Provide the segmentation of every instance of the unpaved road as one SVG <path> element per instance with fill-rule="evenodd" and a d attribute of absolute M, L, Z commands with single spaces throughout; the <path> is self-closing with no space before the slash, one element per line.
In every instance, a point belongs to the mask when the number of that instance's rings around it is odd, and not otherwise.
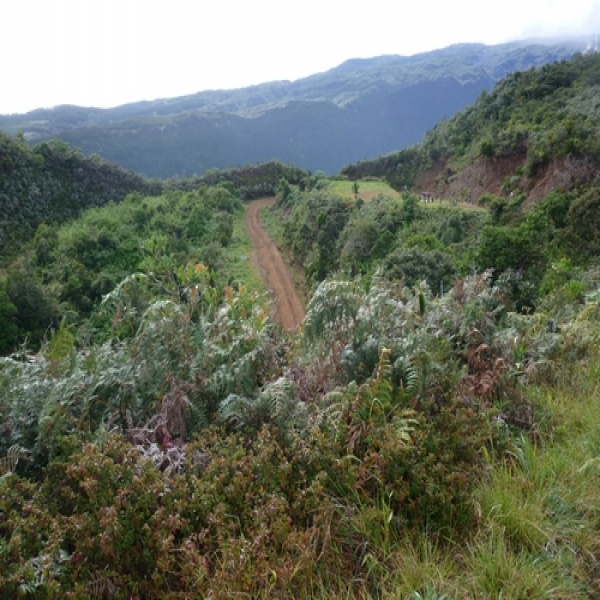
<path fill-rule="evenodd" d="M 260 273 L 273 298 L 273 318 L 287 331 L 294 330 L 304 318 L 305 312 L 292 279 L 284 263 L 279 250 L 260 224 L 259 211 L 262 207 L 271 205 L 275 202 L 275 198 L 262 198 L 251 203 L 247 206 L 245 214 L 245 224 L 253 245 L 253 261 Z"/>

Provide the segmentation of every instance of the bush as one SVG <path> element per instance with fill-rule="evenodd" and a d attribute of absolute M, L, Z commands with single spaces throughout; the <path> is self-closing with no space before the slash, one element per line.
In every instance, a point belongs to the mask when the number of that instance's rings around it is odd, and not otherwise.
<path fill-rule="evenodd" d="M 405 285 L 412 286 L 422 281 L 426 281 L 432 290 L 443 292 L 451 287 L 456 274 L 456 270 L 450 258 L 438 250 L 421 250 L 417 248 L 399 248 L 390 254 L 384 262 L 384 271 L 386 278 L 391 280 L 395 279 L 403 281 Z"/>

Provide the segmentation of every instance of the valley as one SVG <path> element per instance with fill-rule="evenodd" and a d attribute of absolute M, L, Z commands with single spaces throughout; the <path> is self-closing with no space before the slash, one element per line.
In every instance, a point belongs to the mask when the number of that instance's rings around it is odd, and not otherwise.
<path fill-rule="evenodd" d="M 430 52 L 407 56 L 392 55 L 350 60 L 328 71 L 295 81 L 275 81 L 237 90 L 213 90 L 177 98 L 168 98 L 105 109 L 65 106 L 38 110 L 22 115 L 0 115 L 0 129 L 15 136 L 20 132 L 30 145 L 52 138 L 59 138 L 89 154 L 95 154 L 151 178 L 191 177 L 213 168 L 223 169 L 273 160 L 332 175 L 347 165 L 362 159 L 374 158 L 418 143 L 429 129 L 475 102 L 482 90 L 488 91 L 508 73 L 566 59 L 587 49 L 589 38 L 515 42 L 493 46 L 479 44 L 459 44 Z"/>

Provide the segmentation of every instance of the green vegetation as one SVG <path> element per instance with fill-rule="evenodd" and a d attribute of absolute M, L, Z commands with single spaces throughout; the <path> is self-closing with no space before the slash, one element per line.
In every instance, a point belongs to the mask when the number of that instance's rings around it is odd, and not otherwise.
<path fill-rule="evenodd" d="M 596 176 L 600 155 L 598 132 L 600 128 L 600 113 L 597 101 L 600 69 L 600 55 L 595 53 L 586 55 L 576 54 L 571 60 L 511 74 L 501 81 L 490 93 L 482 92 L 475 104 L 433 128 L 418 146 L 371 161 L 364 161 L 345 168 L 342 173 L 352 179 L 369 176 L 382 177 L 396 190 L 414 187 L 416 172 L 436 165 L 445 176 L 447 184 L 478 158 L 497 163 L 507 158 L 518 159 L 517 165 L 503 183 L 503 191 L 507 197 L 529 192 L 531 181 L 538 171 L 554 159 L 567 158 L 571 161 L 568 186 L 588 185 Z"/>
<path fill-rule="evenodd" d="M 152 298 L 159 294 L 175 299 L 185 292 L 181 278 L 187 278 L 186 265 L 202 264 L 209 268 L 211 285 L 221 293 L 225 285 L 239 286 L 241 282 L 252 282 L 255 290 L 261 288 L 249 260 L 251 246 L 243 225 L 243 209 L 238 197 L 231 194 L 225 187 L 199 187 L 195 192 L 168 191 L 158 197 L 143 197 L 136 193 L 128 195 L 122 203 L 86 211 L 79 219 L 61 227 L 41 224 L 23 255 L 8 267 L 0 284 L 2 295 L 3 336 L 0 342 L 4 352 L 14 350 L 26 339 L 30 347 L 37 349 L 44 338 L 64 319 L 70 326 L 83 326 L 91 340 L 102 339 L 118 330 L 120 336 L 126 335 L 133 323 L 138 323 Z M 107 312 L 104 298 L 135 272 L 144 273 L 144 281 L 130 282 L 127 287 L 130 296 L 124 300 L 128 316 L 121 325 Z"/>
<path fill-rule="evenodd" d="M 482 230 L 488 219 L 487 212 L 466 210 L 445 205 L 426 206 L 411 194 L 378 195 L 365 205 L 361 194 L 356 203 L 345 195 L 339 196 L 332 191 L 339 188 L 351 190 L 350 182 L 334 182 L 324 187 L 326 191 L 301 192 L 297 189 L 286 199 L 279 200 L 282 217 L 283 240 L 295 261 L 304 265 L 308 279 L 313 283 L 318 282 L 337 271 L 351 277 L 361 274 L 371 276 L 379 265 L 383 265 L 385 275 L 391 279 L 403 279 L 409 286 L 429 277 L 438 266 L 444 274 L 435 277 L 428 282 L 438 291 L 443 280 L 446 289 L 451 285 L 455 274 L 469 274 L 478 260 L 477 249 Z M 370 190 L 371 182 L 360 182 L 360 189 Z M 375 181 L 377 190 L 383 184 Z M 484 269 L 495 265 L 481 265 Z"/>
<path fill-rule="evenodd" d="M 222 170 L 214 168 L 207 171 L 202 175 L 184 179 L 174 178 L 167 181 L 168 188 L 190 191 L 196 189 L 200 186 L 214 186 L 219 184 L 224 185 L 231 191 L 236 191 L 243 201 L 266 196 L 274 196 L 282 179 L 293 184 L 299 184 L 309 178 L 309 173 L 292 165 L 287 165 L 274 161 L 256 165 Z"/>
<path fill-rule="evenodd" d="M 31 237 L 40 223 L 59 223 L 77 216 L 81 211 L 94 206 L 101 206 L 110 202 L 119 202 L 129 193 L 136 191 L 145 195 L 159 194 L 162 188 L 160 182 L 151 182 L 138 175 L 106 162 L 96 156 L 84 157 L 82 153 L 59 141 L 43 142 L 31 150 L 22 139 L 14 139 L 0 132 L 0 262 L 7 254 L 14 255 L 22 243 Z"/>
<path fill-rule="evenodd" d="M 128 194 L 136 192 L 145 196 L 158 196 L 165 190 L 194 191 L 203 186 L 223 185 L 243 200 L 274 194 L 282 176 L 295 185 L 309 175 L 300 169 L 273 161 L 264 164 L 224 170 L 212 169 L 202 176 L 188 179 L 176 178 L 163 182 L 157 180 L 149 181 L 136 174 L 104 161 L 97 156 L 84 157 L 80 150 L 75 149 L 60 141 L 43 142 L 30 149 L 20 137 L 12 138 L 0 132 L 0 266 L 15 257 L 22 245 L 33 237 L 39 225 L 57 225 L 74 218 L 86 209 L 121 202 Z"/>
<path fill-rule="evenodd" d="M 332 194 L 338 196 L 345 200 L 355 200 L 360 198 L 364 201 L 369 201 L 380 195 L 395 197 L 399 197 L 399 194 L 392 189 L 386 182 L 375 180 L 363 180 L 359 182 L 355 182 L 344 180 L 332 179 L 327 190 Z M 358 188 L 355 189 L 354 185 L 358 185 Z"/>
<path fill-rule="evenodd" d="M 600 185 L 597 179 L 528 204 L 522 195 L 483 195 L 477 211 L 446 204 L 424 205 L 412 192 L 363 198 L 373 181 L 338 182 L 273 163 L 162 184 L 158 194 L 128 193 L 122 202 L 77 209 L 77 219 L 41 222 L 23 238 L 21 250 L 5 260 L 0 282 L 0 582 L 0 599 L 25 598 L 396 598 L 409 600 L 451 598 L 580 599 L 598 596 L 600 505 L 598 466 L 600 443 Z M 264 217 L 292 259 L 304 265 L 313 291 L 302 327 L 287 335 L 271 321 L 248 260 L 248 240 L 242 228 L 242 197 L 260 193 L 278 191 L 277 204 Z M 582 79 L 593 59 L 577 56 L 558 85 L 549 72 L 525 74 L 552 95 Z M 36 153 L 22 146 L 14 173 Z M 460 160 L 479 160 L 466 146 Z M 493 159 L 492 137 L 484 158 Z M 410 150 L 418 158 L 426 146 Z"/>
<path fill-rule="evenodd" d="M 546 248 L 551 259 L 570 247 L 582 220 L 572 206 L 587 207 L 594 195 L 551 196 L 530 213 L 512 205 L 499 213 L 423 205 L 413 196 L 376 198 L 364 204 L 335 198 L 319 176 L 304 191 L 281 184 L 282 226 L 270 211 L 267 219 L 320 267 L 326 278 L 314 291 L 301 332 L 286 336 L 270 322 L 261 298 L 240 281 L 247 275 L 238 195 L 223 185 L 146 197 L 133 193 L 121 204 L 86 211 L 77 221 L 61 227 L 40 226 L 26 253 L 8 271 L 31 278 L 20 285 L 48 294 L 59 292 L 56 322 L 35 354 L 25 348 L 0 362 L 0 597 L 80 596 L 163 597 L 246 594 L 252 597 L 556 597 L 585 598 L 597 592 L 595 580 L 599 495 L 595 487 L 600 290 L 596 267 L 564 257 L 544 268 L 540 257 L 521 267 L 540 275 L 535 312 L 519 310 L 510 273 L 460 276 L 469 259 L 480 260 L 489 230 L 523 237 L 552 222 Z M 59 266 L 67 263 L 79 282 L 61 281 Z M 106 286 L 99 298 L 88 295 L 92 278 Z M 20 308 L 0 313 L 19 327 Z M 352 280 L 338 270 L 341 265 L 366 275 Z M 360 239 L 374 242 L 366 255 L 361 254 Z M 308 271 L 317 283 L 319 270 Z"/>
<path fill-rule="evenodd" d="M 212 294 L 205 267 L 183 272 L 180 299 L 156 299 L 149 304 L 131 335 L 88 346 L 61 326 L 37 354 L 3 359 L 0 364 L 2 431 L 0 493 L 0 593 L 5 597 L 66 594 L 100 597 L 108 590 L 116 597 L 226 596 L 239 593 L 257 597 L 432 597 L 588 597 L 596 593 L 595 582 L 599 494 L 596 486 L 599 280 L 585 274 L 581 300 L 529 316 L 506 312 L 502 294 L 486 274 L 464 279 L 441 298 L 375 277 L 366 290 L 358 283 L 326 280 L 313 295 L 302 334 L 283 339 L 247 288 L 226 288 L 220 300 Z M 114 319 L 125 319 L 131 277 L 105 299 Z M 563 293 L 561 284 L 548 297 Z"/>

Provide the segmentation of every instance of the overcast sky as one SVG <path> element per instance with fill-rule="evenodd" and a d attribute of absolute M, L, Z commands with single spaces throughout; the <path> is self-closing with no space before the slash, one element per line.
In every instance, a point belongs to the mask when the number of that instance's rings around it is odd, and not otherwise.
<path fill-rule="evenodd" d="M 0 115 L 62 104 L 109 107 L 129 102 L 184 95 L 207 89 L 234 88 L 281 79 L 293 80 L 330 69 L 349 58 L 394 54 L 409 55 L 462 42 L 481 42 L 492 44 L 535 36 L 600 33 L 600 0 L 299 0 L 0 0 Z"/>

